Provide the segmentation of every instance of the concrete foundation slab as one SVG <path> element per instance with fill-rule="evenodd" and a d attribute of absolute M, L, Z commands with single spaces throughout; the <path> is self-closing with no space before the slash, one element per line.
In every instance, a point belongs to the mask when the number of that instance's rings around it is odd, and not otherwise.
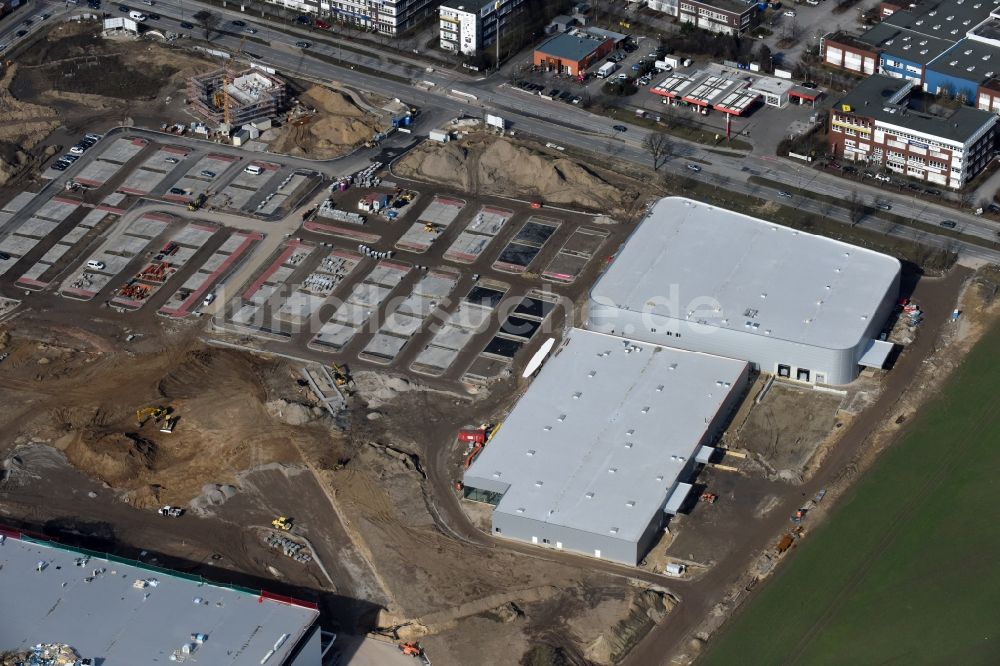
<path fill-rule="evenodd" d="M 118 138 L 106 146 L 100 155 L 99 159 L 103 161 L 116 163 L 121 165 L 127 162 L 144 148 L 148 143 L 145 139 L 140 139 Z"/>
<path fill-rule="evenodd" d="M 13 256 L 19 257 L 24 255 L 32 249 L 39 241 L 38 239 L 28 238 L 11 234 L 0 243 L 0 251 Z"/>
<path fill-rule="evenodd" d="M 334 322 L 329 322 L 324 325 L 313 339 L 310 344 L 316 345 L 320 348 L 328 348 L 335 351 L 340 349 L 348 343 L 358 330 L 354 327 Z"/>
<path fill-rule="evenodd" d="M 2 210 L 14 213 L 18 212 L 34 199 L 37 195 L 36 193 L 26 192 L 21 192 L 7 203 L 3 205 Z"/>
<path fill-rule="evenodd" d="M 145 195 L 154 190 L 165 177 L 165 173 L 158 171 L 149 170 L 144 168 L 139 168 L 132 171 L 124 180 L 118 188 L 119 191 L 131 194 Z"/>
<path fill-rule="evenodd" d="M 397 311 L 389 315 L 382 326 L 382 330 L 388 333 L 402 337 L 409 337 L 416 333 L 421 327 L 423 322 L 422 318 L 402 313 Z"/>
<path fill-rule="evenodd" d="M 122 168 L 121 164 L 100 159 L 92 161 L 83 168 L 73 179 L 79 182 L 94 187 L 99 187 L 111 179 Z"/>
<path fill-rule="evenodd" d="M 396 286 L 405 277 L 406 272 L 395 267 L 381 263 L 376 265 L 365 279 L 366 282 L 392 288 Z"/>
<path fill-rule="evenodd" d="M 434 345 L 429 345 L 423 350 L 418 355 L 411 366 L 414 370 L 426 372 L 437 375 L 448 369 L 458 356 L 459 351 L 445 348 Z"/>
<path fill-rule="evenodd" d="M 78 201 L 63 199 L 57 196 L 44 203 L 34 215 L 37 217 L 59 222 L 67 218 L 79 205 Z"/>
<path fill-rule="evenodd" d="M 367 283 L 360 283 L 354 287 L 347 301 L 370 307 L 377 308 L 391 290 L 389 288 Z"/>
<path fill-rule="evenodd" d="M 30 237 L 39 239 L 43 238 L 53 231 L 58 226 L 58 222 L 40 219 L 36 217 L 24 221 L 18 228 L 15 233 L 22 236 Z"/>
<path fill-rule="evenodd" d="M 390 361 L 396 357 L 410 338 L 402 338 L 380 332 L 373 336 L 362 352 L 366 355 L 383 360 Z"/>
<path fill-rule="evenodd" d="M 462 350 L 475 334 L 472 330 L 449 323 L 442 326 L 432 340 L 432 344 L 441 347 L 457 351 Z"/>

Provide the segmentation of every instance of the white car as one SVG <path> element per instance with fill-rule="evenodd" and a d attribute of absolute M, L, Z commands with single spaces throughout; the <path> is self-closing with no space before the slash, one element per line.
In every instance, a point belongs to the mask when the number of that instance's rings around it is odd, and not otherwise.
<path fill-rule="evenodd" d="M 210 293 L 204 298 L 203 302 L 203 306 L 207 306 L 214 302 L 214 301 L 216 297 L 214 293 Z"/>
<path fill-rule="evenodd" d="M 158 510 L 158 514 L 162 516 L 169 517 L 179 517 L 184 514 L 184 509 L 180 507 L 172 506 L 168 505 L 163 507 Z"/>
<path fill-rule="evenodd" d="M 797 15 L 795 10 L 790 9 L 783 12 L 784 16 L 789 17 L 794 17 Z"/>
<path fill-rule="evenodd" d="M 890 176 L 883 174 L 875 174 L 874 177 L 877 180 L 883 182 L 890 182 Z"/>
<path fill-rule="evenodd" d="M 86 149 L 80 145 L 75 145 L 69 149 L 69 152 L 75 155 L 82 155 Z"/>

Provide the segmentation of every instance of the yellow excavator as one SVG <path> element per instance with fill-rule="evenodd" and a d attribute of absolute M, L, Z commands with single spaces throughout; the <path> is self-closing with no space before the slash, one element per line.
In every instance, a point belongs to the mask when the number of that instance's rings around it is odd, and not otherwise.
<path fill-rule="evenodd" d="M 280 516 L 271 521 L 272 526 L 277 529 L 284 531 L 288 531 L 292 528 L 293 524 L 292 520 L 284 516 Z"/>
<path fill-rule="evenodd" d="M 158 422 L 172 411 L 169 407 L 155 406 L 149 406 L 138 409 L 136 413 L 137 427 L 142 428 L 151 417 L 156 422 Z"/>
<path fill-rule="evenodd" d="M 428 222 L 424 224 L 424 231 L 430 233 L 434 233 L 437 231 L 437 227 L 432 223 Z"/>
<path fill-rule="evenodd" d="M 334 373 L 334 380 L 337 386 L 345 386 L 351 382 L 351 378 L 349 372 L 345 367 L 341 366 L 335 362 L 331 362 L 331 366 Z"/>

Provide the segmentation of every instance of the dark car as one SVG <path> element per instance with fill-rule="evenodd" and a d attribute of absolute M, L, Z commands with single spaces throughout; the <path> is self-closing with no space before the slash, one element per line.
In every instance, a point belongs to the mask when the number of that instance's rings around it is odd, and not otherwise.
<path fill-rule="evenodd" d="M 161 15 L 154 13 L 151 13 L 147 14 L 147 19 L 151 21 L 156 21 L 161 19 Z"/>
<path fill-rule="evenodd" d="M 98 0 L 89 0 L 88 3 L 88 7 L 92 9 L 100 9 L 101 5 L 100 1 Z"/>
<path fill-rule="evenodd" d="M 169 193 L 177 195 L 185 195 L 186 191 L 180 188 L 175 187 L 171 187 L 173 188 L 170 188 Z"/>
<path fill-rule="evenodd" d="M 131 11 L 129 7 L 124 5 L 120 5 L 118 9 L 119 9 L 119 11 L 123 13 L 127 13 Z"/>
<path fill-rule="evenodd" d="M 925 190 L 926 194 L 933 196 L 939 196 L 941 195 L 941 191 L 937 189 L 929 189 Z"/>
<path fill-rule="evenodd" d="M 59 171 L 64 171 L 69 165 L 65 163 L 61 162 L 57 162 L 52 165 L 51 166 L 52 169 Z"/>
<path fill-rule="evenodd" d="M 305 49 L 310 48 L 311 44 L 310 42 L 306 41 L 298 41 L 295 45 L 299 48 Z"/>
<path fill-rule="evenodd" d="M 246 23 L 240 20 L 233 20 L 232 19 L 231 24 L 238 27 L 245 27 Z"/>
<path fill-rule="evenodd" d="M 1 260 L 5 261 L 10 259 L 10 255 L 4 252 L 0 252 L 0 260 Z"/>
<path fill-rule="evenodd" d="M 612 129 L 617 132 L 622 132 L 622 133 L 627 131 L 627 127 L 623 125 L 614 125 Z"/>
<path fill-rule="evenodd" d="M 800 84 L 802 87 L 810 89 L 815 89 L 819 86 L 814 82 L 808 81 Z"/>
<path fill-rule="evenodd" d="M 296 23 L 303 25 L 309 25 L 312 23 L 311 19 L 307 16 L 303 15 L 299 15 L 296 19 Z"/>
<path fill-rule="evenodd" d="M 27 30 L 21 29 L 23 30 L 19 30 L 15 33 L 16 37 L 22 37 L 28 34 Z"/>
<path fill-rule="evenodd" d="M 25 27 L 29 27 L 33 24 L 33 20 L 29 18 L 29 19 L 24 20 L 22 23 Z"/>
<path fill-rule="evenodd" d="M 188 22 L 182 22 L 179 24 L 182 29 L 194 29 L 194 25 Z"/>
<path fill-rule="evenodd" d="M 956 221 L 948 220 L 944 220 L 939 222 L 939 226 L 950 229 L 955 229 L 957 225 Z"/>

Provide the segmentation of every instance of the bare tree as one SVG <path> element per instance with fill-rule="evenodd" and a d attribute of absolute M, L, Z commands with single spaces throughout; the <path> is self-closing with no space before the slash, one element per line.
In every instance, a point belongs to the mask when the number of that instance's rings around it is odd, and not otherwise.
<path fill-rule="evenodd" d="M 649 153 L 652 159 L 654 171 L 658 169 L 668 159 L 672 152 L 672 144 L 669 138 L 664 134 L 655 131 L 648 134 L 644 140 L 643 146 Z"/>
<path fill-rule="evenodd" d="M 212 31 L 217 29 L 220 20 L 218 15 L 208 11 L 203 10 L 196 13 L 193 17 L 203 32 L 204 40 L 210 41 Z"/>
<path fill-rule="evenodd" d="M 866 208 L 860 195 L 857 190 L 852 190 L 847 200 L 849 218 L 852 226 L 857 224 L 864 216 L 866 212 Z"/>

